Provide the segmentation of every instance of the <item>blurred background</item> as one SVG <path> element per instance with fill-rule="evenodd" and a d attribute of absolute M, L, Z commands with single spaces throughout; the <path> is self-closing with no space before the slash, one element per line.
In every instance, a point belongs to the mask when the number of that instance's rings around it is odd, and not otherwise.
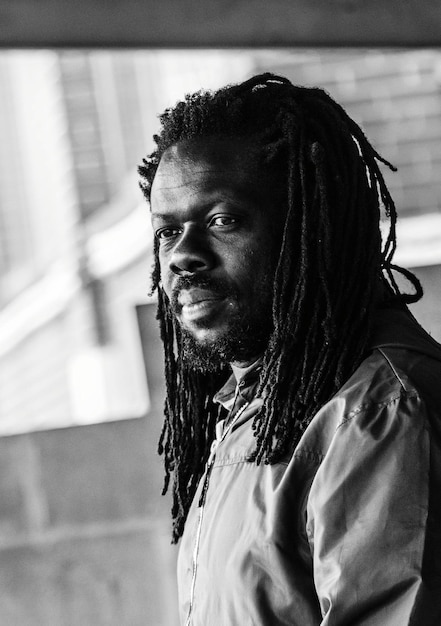
<path fill-rule="evenodd" d="M 154 302 L 148 297 L 152 249 L 149 210 L 138 188 L 136 166 L 153 147 L 152 136 L 158 129 L 157 114 L 191 91 L 237 82 L 265 69 L 279 73 L 302 85 L 325 87 L 360 125 L 379 152 L 399 168 L 397 173 L 383 171 L 399 211 L 397 262 L 415 271 L 427 293 L 423 301 L 412 307 L 414 314 L 436 339 L 441 341 L 441 51 L 433 49 L 397 50 L 363 49 L 296 49 L 168 51 L 4 50 L 0 54 L 0 625 L 32 626 L 176 626 L 175 548 L 170 545 L 169 500 L 161 497 L 162 469 L 156 451 L 162 416 L 162 355 L 157 336 Z"/>

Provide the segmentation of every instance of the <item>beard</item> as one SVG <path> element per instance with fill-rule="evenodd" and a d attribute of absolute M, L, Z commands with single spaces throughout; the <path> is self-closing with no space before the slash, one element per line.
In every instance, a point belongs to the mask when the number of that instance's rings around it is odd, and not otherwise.
<path fill-rule="evenodd" d="M 263 352 L 267 345 L 271 332 L 271 326 L 263 323 L 263 319 L 253 319 L 249 316 L 232 319 L 227 331 L 215 340 L 203 342 L 199 341 L 187 330 L 181 327 L 181 355 L 184 363 L 193 371 L 206 372 L 215 372 L 232 362 L 247 362 L 254 359 Z"/>
<path fill-rule="evenodd" d="M 218 371 L 231 362 L 247 362 L 254 359 L 262 353 L 266 348 L 273 329 L 272 318 L 272 287 L 269 280 L 263 280 L 262 290 L 255 302 L 250 303 L 248 307 L 243 310 L 239 307 L 237 313 L 231 316 L 228 326 L 216 339 L 201 341 L 196 339 L 193 334 L 180 324 L 179 318 L 180 306 L 178 302 L 178 296 L 181 289 L 193 287 L 206 288 L 224 297 L 239 301 L 237 291 L 229 282 L 218 279 L 195 277 L 190 278 L 182 277 L 174 288 L 170 304 L 172 312 L 180 327 L 180 355 L 186 366 L 192 371 L 209 373 Z"/>

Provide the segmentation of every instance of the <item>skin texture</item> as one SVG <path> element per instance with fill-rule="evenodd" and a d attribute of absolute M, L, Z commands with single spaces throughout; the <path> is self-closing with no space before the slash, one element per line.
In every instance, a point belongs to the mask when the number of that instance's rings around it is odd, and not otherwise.
<path fill-rule="evenodd" d="M 249 141 L 235 139 L 205 139 L 201 141 L 181 142 L 169 148 L 162 157 L 152 186 L 151 203 L 153 228 L 160 245 L 159 252 L 162 286 L 183 331 L 187 350 L 193 358 L 198 358 L 198 351 L 205 351 L 207 359 L 231 361 L 244 365 L 254 360 L 264 348 L 272 328 L 271 304 L 273 279 L 280 246 L 282 221 L 280 208 L 275 205 L 270 183 L 264 169 L 258 165 L 258 152 Z"/>

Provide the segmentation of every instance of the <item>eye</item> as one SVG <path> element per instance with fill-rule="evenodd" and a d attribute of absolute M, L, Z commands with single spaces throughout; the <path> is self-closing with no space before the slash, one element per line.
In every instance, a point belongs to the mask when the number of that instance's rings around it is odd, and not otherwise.
<path fill-rule="evenodd" d="M 156 238 L 161 241 L 163 241 L 171 239 L 176 236 L 179 235 L 180 231 L 178 228 L 167 227 L 163 227 L 165 228 L 158 229 L 155 233 Z"/>
<path fill-rule="evenodd" d="M 209 226 L 215 226 L 226 227 L 236 225 L 239 221 L 237 217 L 231 215 L 225 214 L 222 214 L 213 216 L 209 223 Z"/>

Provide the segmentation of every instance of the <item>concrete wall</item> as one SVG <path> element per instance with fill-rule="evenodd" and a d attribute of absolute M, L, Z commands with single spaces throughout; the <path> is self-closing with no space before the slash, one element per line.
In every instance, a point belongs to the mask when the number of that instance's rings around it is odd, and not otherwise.
<path fill-rule="evenodd" d="M 76 2 L 45 0 L 2 1 L 0 29 L 0 46 L 49 46 L 156 47 L 214 47 L 322 45 L 388 45 L 439 45 L 440 4 L 434 0 L 407 0 L 404 6 L 399 0 L 336 0 L 332 2 L 325 0 L 274 0 L 270 2 L 259 0 L 164 0 L 131 0 L 107 2 L 103 11 L 103 2 L 96 0 L 80 0 Z"/>
<path fill-rule="evenodd" d="M 92 426 L 63 429 L 9 438 L 0 440 L 0 499 L 2 503 L 0 522 L 0 623 L 13 626 L 54 626 L 67 625 L 89 626 L 131 625 L 171 626 L 175 623 L 173 609 L 175 602 L 173 551 L 169 545 L 167 512 L 159 500 L 159 472 L 152 471 L 154 441 L 158 437 L 147 418 Z"/>
<path fill-rule="evenodd" d="M 151 410 L 145 418 L 119 421 L 0 438 L 0 624 L 7 626 L 171 626 L 176 625 L 175 548 L 170 545 L 169 501 L 160 497 L 162 482 L 162 463 L 155 452 L 162 418 L 161 357 L 152 318 L 153 312 L 147 305 L 141 316 L 147 369 L 153 368 L 150 379 Z"/>

